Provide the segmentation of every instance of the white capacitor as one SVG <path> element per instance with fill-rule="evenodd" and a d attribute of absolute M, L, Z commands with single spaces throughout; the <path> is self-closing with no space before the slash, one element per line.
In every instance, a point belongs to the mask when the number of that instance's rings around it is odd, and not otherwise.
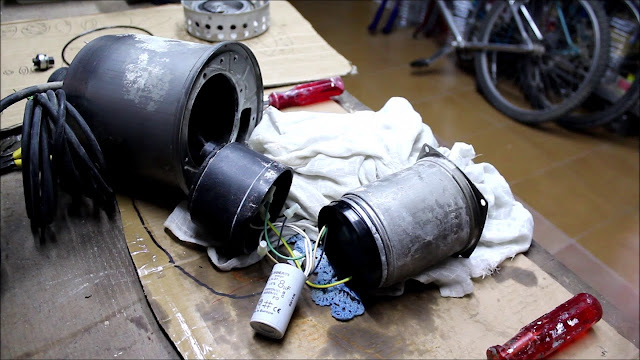
<path fill-rule="evenodd" d="M 296 267 L 285 263 L 281 263 L 275 265 L 255 309 L 250 322 L 251 327 L 257 332 L 269 337 L 276 339 L 281 339 L 284 335 L 306 279 L 306 277 L 302 271 Z"/>

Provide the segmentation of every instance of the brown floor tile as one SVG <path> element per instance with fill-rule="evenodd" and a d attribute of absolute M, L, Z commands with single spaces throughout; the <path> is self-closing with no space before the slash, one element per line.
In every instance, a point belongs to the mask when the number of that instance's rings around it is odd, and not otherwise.
<path fill-rule="evenodd" d="M 577 238 L 577 242 L 630 283 L 639 291 L 640 273 L 639 256 L 640 250 L 638 234 L 640 232 L 639 223 L 640 214 L 637 207 L 627 213 L 598 226 L 582 236 Z"/>
<path fill-rule="evenodd" d="M 494 122 L 488 121 L 477 109 L 476 105 L 478 101 L 485 101 L 474 96 L 469 99 L 460 99 L 458 95 L 451 94 L 433 98 L 429 100 L 422 101 L 414 104 L 414 108 L 422 115 L 423 122 L 430 126 L 432 130 L 438 137 L 451 145 L 457 141 L 464 141 L 472 135 L 486 130 L 490 131 L 493 127 L 497 126 Z"/>
<path fill-rule="evenodd" d="M 640 315 L 638 291 L 623 279 L 599 261 L 581 246 L 577 244 L 571 244 L 555 254 L 555 257 L 597 291 L 606 296 L 608 300 L 625 314 L 633 318 L 638 319 Z"/>
<path fill-rule="evenodd" d="M 313 1 L 304 0 L 300 1 L 289 1 L 312 25 L 319 34 L 340 52 L 352 45 L 359 39 L 369 36 L 367 28 L 377 9 L 377 4 L 369 1 Z"/>
<path fill-rule="evenodd" d="M 408 66 L 410 62 L 418 58 L 428 56 L 437 50 L 438 46 L 432 42 L 424 39 L 411 39 L 409 29 L 404 29 L 387 35 L 381 36 L 371 36 L 365 33 L 352 44 L 344 49 L 341 54 L 350 60 L 357 67 L 359 76 L 369 76 L 385 69 L 396 67 L 402 67 L 406 69 L 406 74 L 409 75 L 414 71 Z M 440 66 L 446 66 L 444 61 Z"/>
<path fill-rule="evenodd" d="M 594 196 L 591 188 L 582 183 L 581 179 L 568 170 L 562 167 L 555 167 L 541 174 L 533 176 L 512 185 L 513 192 L 551 221 L 569 236 L 573 238 L 606 219 L 616 208 L 615 204 L 604 201 L 599 196 Z"/>
<path fill-rule="evenodd" d="M 456 97 L 456 99 L 466 107 L 471 109 L 475 116 L 481 117 L 490 122 L 500 126 L 505 126 L 514 123 L 512 119 L 501 113 L 485 100 L 483 96 L 479 93 L 474 85 L 469 87 L 468 89 L 459 89 L 451 90 L 450 93 Z M 461 73 L 456 76 L 467 76 L 471 81 L 475 81 L 471 75 L 465 73 Z"/>
<path fill-rule="evenodd" d="M 564 168 L 577 176 L 583 184 L 591 190 L 592 196 L 599 197 L 602 201 L 614 204 L 620 208 L 633 208 L 637 209 L 640 205 L 640 190 L 638 186 L 640 170 L 639 157 L 637 152 L 619 148 L 608 144 L 597 147 L 587 155 L 575 159 L 565 164 Z"/>
<path fill-rule="evenodd" d="M 522 142 L 534 148 L 536 152 L 544 156 L 548 165 L 554 165 L 591 152 L 604 145 L 600 140 L 586 137 L 578 133 L 564 129 L 552 123 L 541 126 L 530 126 L 511 121 L 507 126 L 509 131 Z"/>
<path fill-rule="evenodd" d="M 531 213 L 534 221 L 534 228 L 533 239 L 550 253 L 554 254 L 570 244 L 576 242 L 568 236 L 555 225 L 536 210 L 521 199 L 516 197 L 516 199 L 522 203 Z"/>
<path fill-rule="evenodd" d="M 477 162 L 488 162 L 494 165 L 510 184 L 516 183 L 521 180 L 533 176 L 539 172 L 550 168 L 554 161 L 549 155 L 542 152 L 539 147 L 524 138 L 520 130 L 515 129 L 510 126 L 494 127 L 489 130 L 471 136 L 465 139 L 473 145 L 477 153 L 483 155 L 477 158 Z M 545 193 L 538 193 L 537 197 Z M 527 202 L 527 197 L 523 195 L 523 197 Z M 543 215 L 548 215 L 543 212 Z"/>
<path fill-rule="evenodd" d="M 406 98 L 413 104 L 446 94 L 450 91 L 454 91 L 458 88 L 472 86 L 472 80 L 466 77 L 454 76 L 455 72 L 451 72 L 445 67 L 435 68 L 429 77 L 420 77 L 412 76 L 409 66 L 389 68 L 370 76 L 358 75 L 344 79 L 346 89 L 372 109 L 377 110 L 391 97 L 398 96 Z"/>

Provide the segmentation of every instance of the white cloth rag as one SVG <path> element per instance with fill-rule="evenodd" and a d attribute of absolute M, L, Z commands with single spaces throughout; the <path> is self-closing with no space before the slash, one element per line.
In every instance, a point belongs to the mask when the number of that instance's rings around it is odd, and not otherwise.
<path fill-rule="evenodd" d="M 424 124 L 421 117 L 406 99 L 394 96 L 378 111 L 361 111 L 350 114 L 319 113 L 302 111 L 284 113 L 271 107 L 265 111 L 262 121 L 254 130 L 248 143 L 252 149 L 294 169 L 295 174 L 285 208 L 298 203 L 302 209 L 287 223 L 303 228 L 312 239 L 318 237 L 317 216 L 322 207 L 339 198 L 348 191 L 415 164 L 422 145 L 426 143 L 436 148 L 456 164 L 481 191 L 488 203 L 488 215 L 480 241 L 470 258 L 450 258 L 414 277 L 418 282 L 438 284 L 442 297 L 461 297 L 473 291 L 472 278 L 490 275 L 502 261 L 528 249 L 532 240 L 533 219 L 529 211 L 514 199 L 508 184 L 495 167 L 487 163 L 474 164 L 475 151 L 472 146 L 464 143 L 455 143 L 451 149 L 439 147 L 430 127 Z M 237 259 L 221 259 L 215 249 L 215 242 L 200 233 L 190 220 L 184 204 L 178 206 L 164 224 L 179 239 L 209 245 L 208 254 L 215 265 L 222 270 L 251 265 L 259 260 L 255 253 Z M 403 292 L 404 284 L 382 290 L 384 294 L 398 295 Z"/>

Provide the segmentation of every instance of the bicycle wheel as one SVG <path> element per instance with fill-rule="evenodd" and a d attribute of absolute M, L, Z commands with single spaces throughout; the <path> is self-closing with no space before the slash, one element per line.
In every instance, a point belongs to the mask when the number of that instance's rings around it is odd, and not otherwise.
<path fill-rule="evenodd" d="M 481 41 L 492 43 L 521 45 L 526 44 L 517 25 L 519 21 L 534 44 L 544 47 L 544 51 L 536 53 L 522 53 L 488 50 L 477 52 L 475 62 L 476 76 L 481 92 L 492 105 L 506 115 L 523 123 L 539 123 L 557 119 L 580 105 L 597 85 L 607 66 L 610 40 L 606 14 L 600 2 L 558 0 L 554 1 L 528 1 L 515 3 L 516 9 L 520 6 L 525 7 L 540 33 L 542 40 L 538 40 L 522 11 L 517 11 L 518 17 L 514 15 L 508 2 L 495 2 L 482 28 Z"/>
<path fill-rule="evenodd" d="M 574 112 L 557 120 L 560 125 L 574 129 L 584 129 L 603 125 L 619 118 L 628 111 L 635 113 L 638 117 L 638 100 L 640 92 L 640 84 L 637 80 L 640 76 L 640 13 L 636 5 L 630 0 L 622 2 L 612 1 L 605 3 L 605 9 L 610 18 L 610 32 L 611 36 L 610 59 L 608 67 L 598 86 L 588 102 L 590 106 L 583 106 L 587 113 Z"/>
<path fill-rule="evenodd" d="M 480 27 L 482 21 L 486 16 L 488 12 L 486 9 L 491 7 L 487 0 L 476 0 L 472 1 L 465 1 L 471 5 L 471 10 L 466 14 L 465 23 L 463 29 L 463 38 L 468 41 L 477 41 L 477 37 Z M 466 49 L 456 49 L 456 62 L 459 68 L 468 73 L 473 73 L 474 67 L 475 51 Z"/>

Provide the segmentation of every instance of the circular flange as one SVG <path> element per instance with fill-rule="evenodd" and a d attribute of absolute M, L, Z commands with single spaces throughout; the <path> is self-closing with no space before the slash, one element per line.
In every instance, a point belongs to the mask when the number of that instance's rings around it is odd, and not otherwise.
<path fill-rule="evenodd" d="M 266 31 L 270 24 L 269 1 L 265 0 L 254 1 L 242 0 L 225 1 L 209 0 L 182 0 L 185 17 L 185 24 L 187 32 L 195 37 L 206 41 L 243 40 L 258 36 Z"/>

